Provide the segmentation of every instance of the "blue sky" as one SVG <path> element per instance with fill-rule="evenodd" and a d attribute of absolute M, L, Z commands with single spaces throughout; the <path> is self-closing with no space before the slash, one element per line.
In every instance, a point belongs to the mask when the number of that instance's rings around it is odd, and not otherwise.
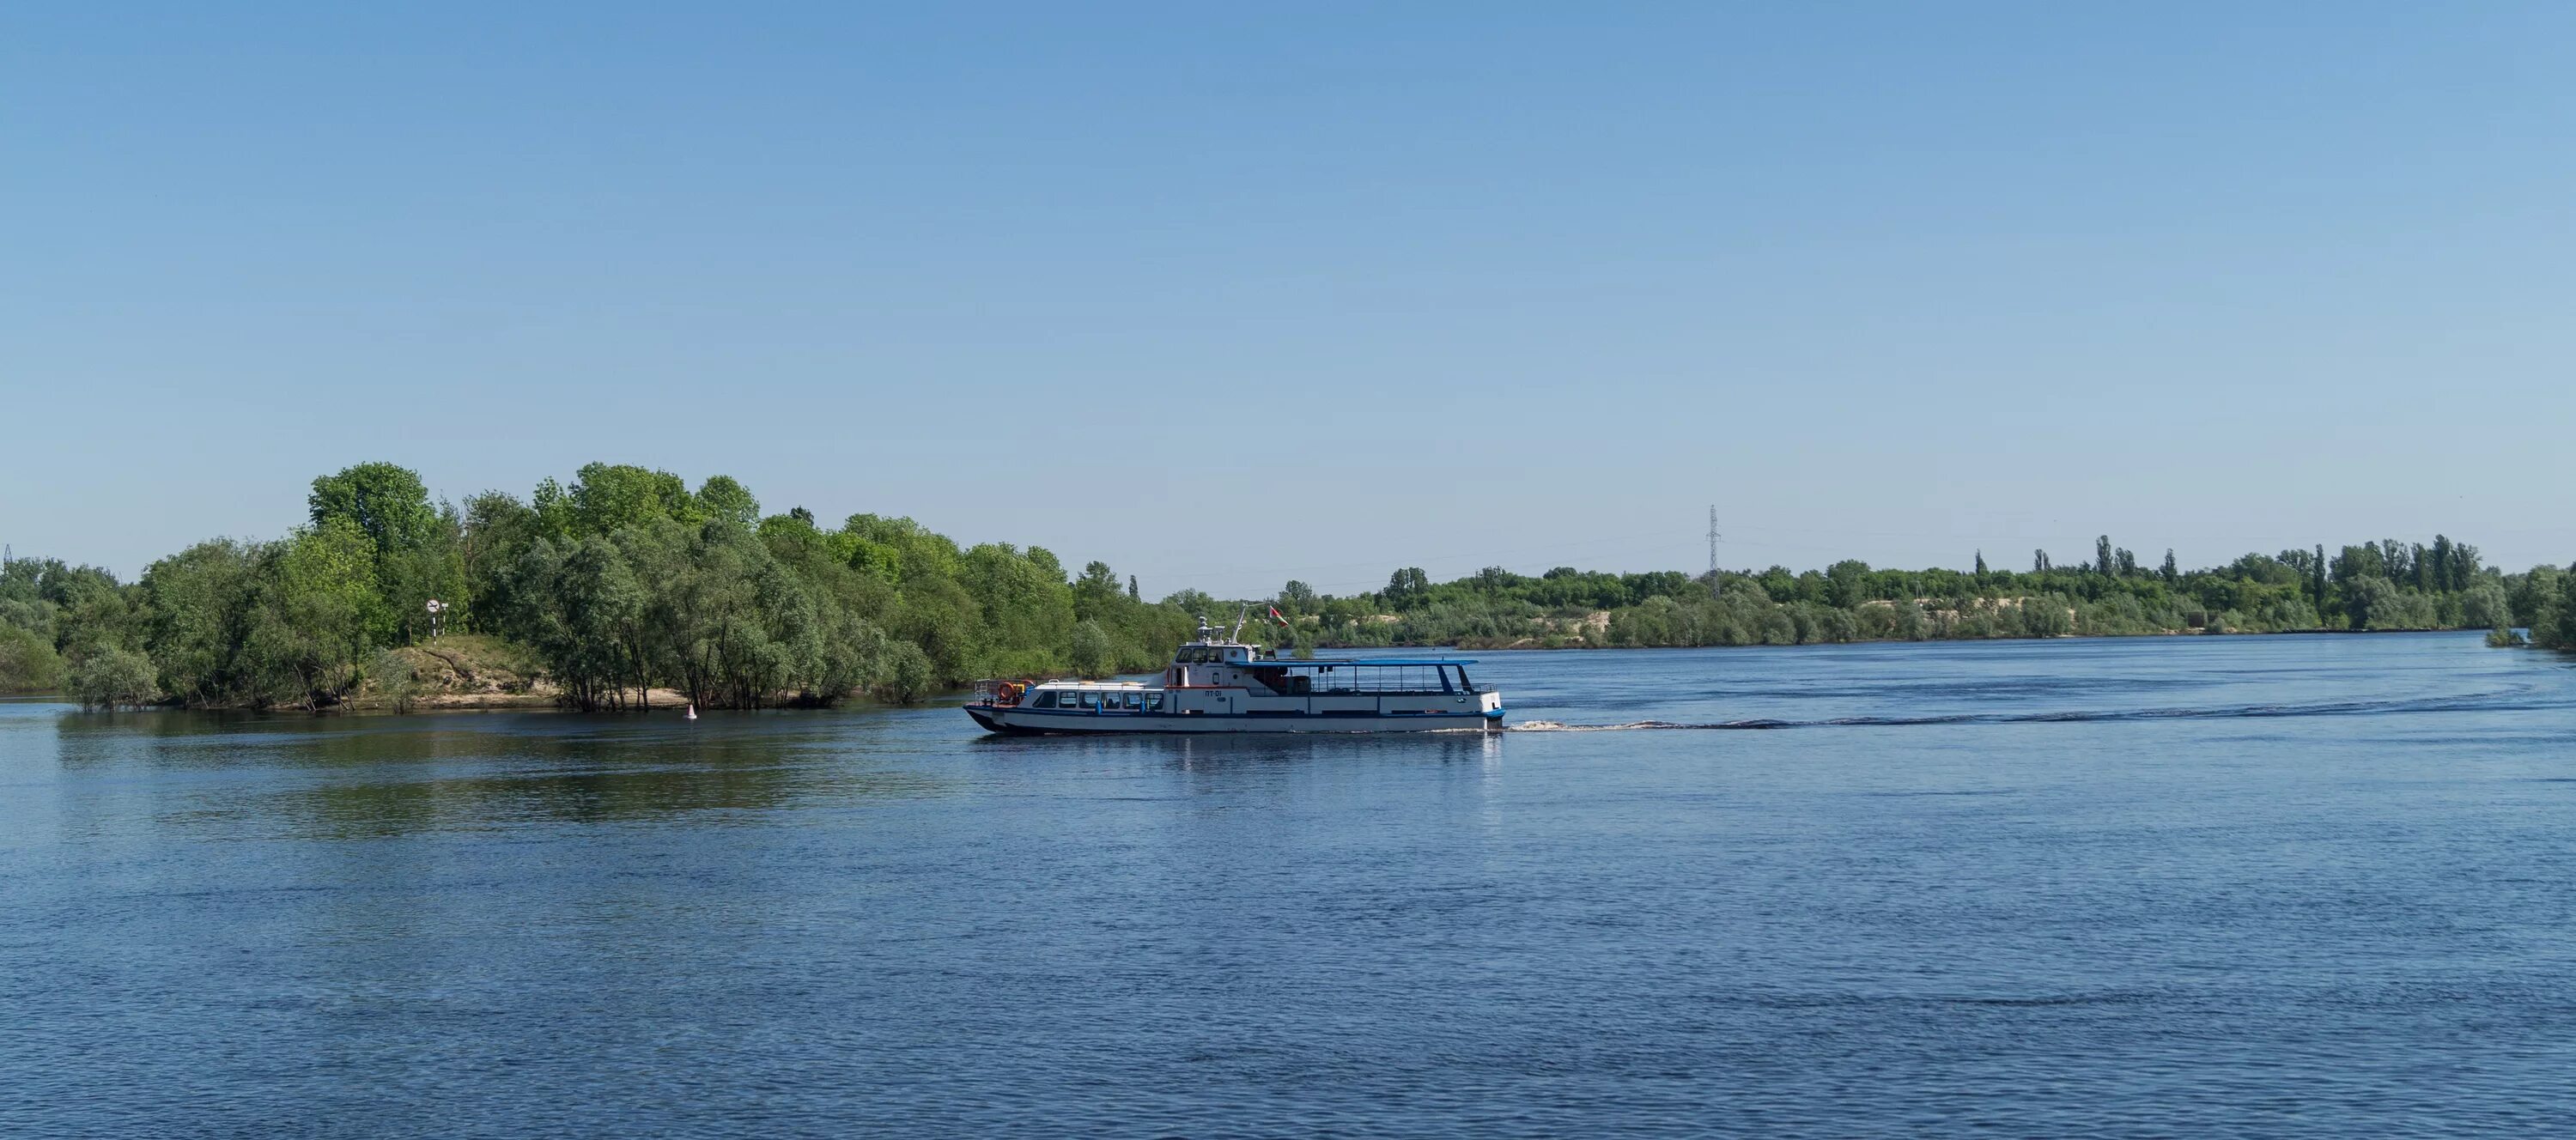
<path fill-rule="evenodd" d="M 2514 566 L 2576 558 L 2565 443 L 2576 430 L 2576 79 L 2564 64 L 2576 9 L 2557 5 L 1165 5 L 450 5 L 12 6 L 0 28 L 0 541 L 129 573 L 202 536 L 283 534 L 314 475 L 378 457 L 412 466 L 445 495 L 528 487 L 598 458 L 743 479 L 771 509 L 908 514 L 963 540 L 1032 543 L 1139 575 L 1149 592 L 1266 593 L 1292 575 L 1338 593 L 1379 585 L 1396 565 L 1699 569 L 1707 505 L 1720 507 L 1728 565 L 2028 563 L 2033 547 L 2086 558 L 2094 534 L 2196 566 L 2257 549 L 2447 532 Z"/>

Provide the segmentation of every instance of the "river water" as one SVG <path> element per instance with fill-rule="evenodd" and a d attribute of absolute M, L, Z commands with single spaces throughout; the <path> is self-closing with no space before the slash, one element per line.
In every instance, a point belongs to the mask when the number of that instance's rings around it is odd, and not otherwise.
<path fill-rule="evenodd" d="M 2576 670 L 2548 655 L 2484 649 L 2475 634 L 2196 638 L 1488 655 L 1475 676 L 1503 687 L 1515 721 L 1587 727 L 1403 738 L 997 740 L 950 708 L 635 718 L 511 712 L 332 718 L 75 713 L 50 702 L 0 702 L 0 1135 L 1623 1134 L 2323 1135 L 2564 1131 L 2576 1104 Z"/>

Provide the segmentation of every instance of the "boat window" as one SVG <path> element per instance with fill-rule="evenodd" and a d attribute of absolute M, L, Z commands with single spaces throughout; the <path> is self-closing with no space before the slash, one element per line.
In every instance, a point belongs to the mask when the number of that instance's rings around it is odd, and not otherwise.
<path fill-rule="evenodd" d="M 1099 694 L 1085 691 L 1080 695 L 1081 706 L 1088 710 L 1097 711 L 1100 704 Z"/>
<path fill-rule="evenodd" d="M 1142 709 L 1142 694 L 1131 692 L 1122 695 L 1122 706 L 1128 711 L 1136 711 Z"/>
<path fill-rule="evenodd" d="M 1039 693 L 1032 707 L 1039 708 L 1057 708 L 1058 692 L 1050 690 Z"/>
<path fill-rule="evenodd" d="M 1164 694 L 1159 692 L 1144 695 L 1144 710 L 1151 712 L 1160 712 L 1164 707 Z"/>

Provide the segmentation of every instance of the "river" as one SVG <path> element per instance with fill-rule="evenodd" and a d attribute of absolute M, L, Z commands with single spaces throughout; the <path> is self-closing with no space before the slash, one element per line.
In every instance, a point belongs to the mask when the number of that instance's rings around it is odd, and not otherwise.
<path fill-rule="evenodd" d="M 649 717 L 500 712 L 330 718 L 77 713 L 41 700 L 0 706 L 0 1135 L 109 1135 L 1612 1134 L 2356 1135 L 2411 1131 L 2557 1131 L 2576 1104 L 2576 668 L 2445 634 L 2131 639 L 1712 650 L 1487 654 L 1475 671 L 1532 731 L 1407 737 L 984 739 L 954 707 Z"/>

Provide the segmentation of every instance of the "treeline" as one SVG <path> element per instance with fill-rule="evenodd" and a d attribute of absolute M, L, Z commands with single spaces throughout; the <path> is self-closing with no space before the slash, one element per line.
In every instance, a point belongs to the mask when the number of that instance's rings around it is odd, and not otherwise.
<path fill-rule="evenodd" d="M 2532 627 L 2536 638 L 2555 644 L 2557 619 L 2576 621 L 2575 580 L 2548 566 L 2513 575 L 2484 566 L 2477 548 L 2439 535 L 2429 544 L 2387 541 L 2244 556 L 2224 566 L 2184 571 L 2170 552 L 2152 569 L 2104 536 L 2091 560 L 2066 566 L 2035 550 L 2028 572 L 1990 568 L 1980 551 L 1973 570 L 1888 570 L 1851 560 L 1800 573 L 1781 567 L 1690 576 L 1677 572 L 1611 574 L 1561 567 L 1531 578 L 1495 566 L 1453 582 L 1433 584 L 1417 567 L 1396 571 L 1382 591 L 1345 598 L 1324 597 L 1293 580 L 1279 592 L 1282 609 L 1297 615 L 1300 640 L 1322 646 L 1449 644 L 1480 646 L 1693 646 L 2047 636 Z"/>
<path fill-rule="evenodd" d="M 907 519 L 860 514 L 827 531 L 803 508 L 764 517 L 750 490 L 722 475 L 691 489 L 675 474 L 626 465 L 589 464 L 567 488 L 549 479 L 525 498 L 489 491 L 458 505 L 432 503 L 415 472 L 371 462 L 314 481 L 305 525 L 278 541 L 209 540 L 152 564 L 135 584 L 53 560 L 11 560 L 0 575 L 0 688 L 70 691 L 92 706 L 171 703 L 200 707 L 327 707 L 345 701 L 370 676 L 400 669 L 385 653 L 443 629 L 491 634 L 533 650 L 566 704 L 585 709 L 625 707 L 664 687 L 709 708 L 831 703 L 859 691 L 902 702 L 976 677 L 1154 669 L 1192 630 L 1208 599 L 1191 594 L 1148 604 L 1100 562 L 1072 579 L 1050 551 L 995 543 L 966 548 Z"/>
<path fill-rule="evenodd" d="M 589 464 L 567 486 L 548 479 L 525 497 L 488 491 L 458 505 L 432 501 L 413 471 L 371 462 L 314 480 L 304 525 L 275 541 L 209 540 L 151 564 L 136 583 L 48 558 L 0 562 L 0 691 L 71 691 L 88 704 L 321 709 L 346 701 L 371 679 L 409 677 L 395 651 L 443 631 L 487 634 L 530 651 L 564 704 L 586 709 L 631 707 L 659 688 L 710 708 L 829 704 L 857 692 L 902 702 L 976 678 L 1136 672 L 1158 668 L 1205 614 L 1223 621 L 1237 606 L 1191 590 L 1145 602 L 1134 580 L 1095 560 L 1074 575 L 1047 549 L 995 543 L 964 547 L 908 519 L 855 514 L 828 530 L 802 507 L 769 515 L 737 480 L 715 475 L 692 489 L 678 475 L 629 465 Z M 1277 605 L 1289 625 L 1269 632 L 1292 649 L 1448 644 L 1483 647 L 1694 646 L 2130 634 L 2488 628 L 2505 644 L 2524 626 L 2541 646 L 2576 650 L 2576 569 L 2499 573 L 2470 545 L 2438 536 L 2428 545 L 2387 541 L 2244 556 L 2224 566 L 2182 571 L 2170 551 L 2152 569 L 2103 537 L 2090 560 L 2063 566 L 2034 551 L 2031 568 L 1899 571 L 1843 560 L 1822 570 L 1608 573 L 1562 567 L 1531 577 L 1496 567 L 1444 584 L 1402 568 L 1378 591 L 1333 598 L 1293 580 L 1251 610 Z"/>

